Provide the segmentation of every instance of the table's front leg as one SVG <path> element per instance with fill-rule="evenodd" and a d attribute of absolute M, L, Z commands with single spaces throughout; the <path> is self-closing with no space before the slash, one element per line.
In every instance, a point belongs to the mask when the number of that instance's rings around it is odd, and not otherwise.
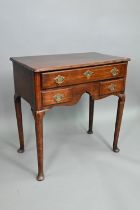
<path fill-rule="evenodd" d="M 37 153 L 38 163 L 38 171 L 37 180 L 40 181 L 44 180 L 43 164 L 43 117 L 45 113 L 44 111 L 34 111 L 35 126 L 36 136 Z"/>
<path fill-rule="evenodd" d="M 114 152 L 118 152 L 120 151 L 117 145 L 118 144 L 118 140 L 120 131 L 121 124 L 123 112 L 125 100 L 125 94 L 121 94 L 117 96 L 119 97 L 118 104 L 117 114 L 115 128 L 114 136 L 113 149 Z"/>

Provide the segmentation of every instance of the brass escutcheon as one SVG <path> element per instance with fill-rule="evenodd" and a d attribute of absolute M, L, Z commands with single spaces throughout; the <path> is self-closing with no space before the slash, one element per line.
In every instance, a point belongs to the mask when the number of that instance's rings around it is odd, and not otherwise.
<path fill-rule="evenodd" d="M 116 84 L 112 83 L 108 86 L 108 88 L 111 92 L 115 91 L 116 87 Z"/>
<path fill-rule="evenodd" d="M 57 103 L 61 102 L 61 101 L 64 96 L 65 95 L 61 94 L 57 93 L 59 94 L 54 95 L 54 98 Z"/>
<path fill-rule="evenodd" d="M 117 76 L 119 72 L 119 70 L 115 67 L 111 70 L 111 74 L 114 76 Z"/>
<path fill-rule="evenodd" d="M 66 77 L 59 75 L 58 76 L 54 78 L 55 82 L 59 85 L 60 85 L 64 82 L 64 78 Z"/>
<path fill-rule="evenodd" d="M 88 70 L 82 74 L 85 74 L 83 75 L 87 77 L 88 80 L 93 74 L 93 72 L 89 70 Z"/>

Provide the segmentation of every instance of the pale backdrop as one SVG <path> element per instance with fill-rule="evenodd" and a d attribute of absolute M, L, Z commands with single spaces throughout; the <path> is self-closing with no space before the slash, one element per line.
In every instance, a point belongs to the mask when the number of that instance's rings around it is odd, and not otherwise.
<path fill-rule="evenodd" d="M 0 209 L 4 210 L 15 209 L 29 209 L 29 205 L 34 210 L 38 209 L 40 204 L 42 210 L 68 210 L 95 209 L 100 210 L 105 209 L 110 210 L 115 209 L 132 210 L 140 208 L 140 203 L 139 199 L 140 191 L 140 139 L 139 135 L 140 125 L 140 58 L 140 0 L 105 0 L 23 0 L 0 0 L 0 168 L 1 166 L 0 178 Z M 40 183 L 35 182 L 36 164 L 35 140 L 33 119 L 28 104 L 23 102 L 24 125 L 25 131 L 26 149 L 26 153 L 22 155 L 17 155 L 18 140 L 15 117 L 13 101 L 14 90 L 13 85 L 12 64 L 9 60 L 10 56 L 38 55 L 43 54 L 65 53 L 81 52 L 95 51 L 115 55 L 129 57 L 132 59 L 128 67 L 128 73 L 126 95 L 126 103 L 123 123 L 120 138 L 121 153 L 116 155 L 109 150 L 112 143 L 117 101 L 114 97 L 107 98 L 96 102 L 95 107 L 95 134 L 87 137 L 86 132 L 88 121 L 88 98 L 85 94 L 76 106 L 52 109 L 45 117 L 45 125 L 44 134 L 46 158 L 45 173 L 47 178 L 44 182 Z"/>

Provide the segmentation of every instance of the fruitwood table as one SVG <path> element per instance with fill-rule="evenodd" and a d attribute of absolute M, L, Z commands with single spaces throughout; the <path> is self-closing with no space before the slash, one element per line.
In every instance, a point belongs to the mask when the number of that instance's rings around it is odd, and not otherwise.
<path fill-rule="evenodd" d="M 125 86 L 127 70 L 127 64 L 130 59 L 91 52 L 91 53 L 60 54 L 54 55 L 33 56 L 21 57 L 13 57 L 9 59 L 13 62 L 13 67 L 15 91 L 14 99 L 19 137 L 20 147 L 18 151 L 20 153 L 24 152 L 24 139 L 22 121 L 21 101 L 21 97 L 29 103 L 34 116 L 35 122 L 36 139 L 38 163 L 38 171 L 37 180 L 41 181 L 44 179 L 43 164 L 43 117 L 46 111 L 55 106 L 73 105 L 77 103 L 85 92 L 89 94 L 89 124 L 88 135 L 93 133 L 92 129 L 94 108 L 94 101 L 112 95 L 119 96 L 115 130 L 114 134 L 113 149 L 114 152 L 119 152 L 119 149 L 117 145 L 121 123 L 125 99 Z"/>

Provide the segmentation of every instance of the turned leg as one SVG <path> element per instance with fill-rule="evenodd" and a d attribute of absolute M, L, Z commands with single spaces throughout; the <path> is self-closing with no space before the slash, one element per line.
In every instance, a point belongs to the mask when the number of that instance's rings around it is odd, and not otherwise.
<path fill-rule="evenodd" d="M 40 181 L 44 180 L 43 164 L 43 117 L 45 113 L 44 111 L 35 111 L 34 114 L 35 123 L 36 139 L 37 150 L 38 166 L 38 171 L 37 180 Z"/>
<path fill-rule="evenodd" d="M 123 112 L 125 100 L 125 96 L 124 94 L 120 94 L 119 96 L 118 105 L 117 114 L 115 128 L 114 136 L 113 149 L 114 152 L 118 152 L 120 151 L 118 147 L 117 147 L 119 135 L 121 124 Z"/>
<path fill-rule="evenodd" d="M 24 137 L 23 130 L 22 117 L 21 102 L 21 97 L 16 95 L 15 93 L 14 97 L 15 107 L 17 121 L 18 131 L 19 136 L 20 148 L 18 150 L 19 153 L 23 153 L 24 151 Z"/>
<path fill-rule="evenodd" d="M 94 109 L 94 101 L 90 95 L 89 97 L 89 130 L 87 132 L 88 134 L 92 134 L 93 133 L 92 129 L 93 125 L 93 121 Z"/>

